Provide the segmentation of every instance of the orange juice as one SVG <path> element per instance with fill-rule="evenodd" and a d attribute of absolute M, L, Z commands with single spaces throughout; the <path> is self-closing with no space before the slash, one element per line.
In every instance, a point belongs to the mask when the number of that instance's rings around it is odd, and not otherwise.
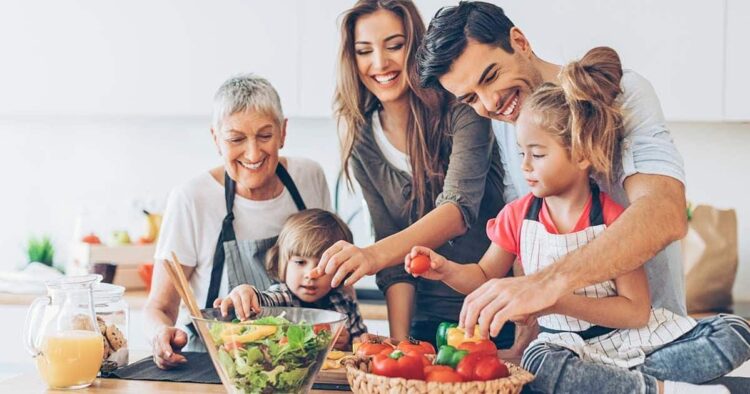
<path fill-rule="evenodd" d="M 93 331 L 77 330 L 69 330 L 43 337 L 40 355 L 36 357 L 37 368 L 48 386 L 52 388 L 77 388 L 89 386 L 95 379 L 100 368 L 104 351 L 102 337 L 99 333 Z"/>

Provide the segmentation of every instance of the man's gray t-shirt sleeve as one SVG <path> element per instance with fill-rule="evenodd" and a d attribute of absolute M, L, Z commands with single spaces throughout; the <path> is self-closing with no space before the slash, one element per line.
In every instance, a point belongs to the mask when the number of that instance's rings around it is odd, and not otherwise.
<path fill-rule="evenodd" d="M 621 143 L 621 171 L 617 180 L 621 187 L 627 177 L 637 173 L 660 175 L 672 177 L 686 184 L 683 159 L 674 144 L 661 108 L 660 102 L 651 84 L 639 74 L 629 70 L 625 70 L 621 82 L 624 94 L 619 98 L 622 104 L 624 133 Z"/>

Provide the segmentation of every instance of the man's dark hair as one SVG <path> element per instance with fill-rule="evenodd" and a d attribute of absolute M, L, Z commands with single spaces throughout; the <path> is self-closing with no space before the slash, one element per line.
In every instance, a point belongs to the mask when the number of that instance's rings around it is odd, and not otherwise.
<path fill-rule="evenodd" d="M 419 65 L 420 83 L 423 87 L 439 87 L 438 78 L 447 73 L 454 60 L 459 57 L 465 49 L 469 38 L 483 44 L 497 45 L 509 53 L 514 52 L 510 42 L 510 31 L 514 24 L 505 14 L 503 9 L 493 4 L 479 1 L 472 2 L 462 1 L 456 6 L 444 7 L 439 10 L 431 21 L 416 56 Z"/>

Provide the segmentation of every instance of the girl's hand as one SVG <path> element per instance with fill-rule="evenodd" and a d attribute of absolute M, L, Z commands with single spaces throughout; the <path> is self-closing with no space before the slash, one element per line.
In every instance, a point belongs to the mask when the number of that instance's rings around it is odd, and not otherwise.
<path fill-rule="evenodd" d="M 217 298 L 212 305 L 216 308 L 220 308 L 222 316 L 227 316 L 229 309 L 234 308 L 236 316 L 242 321 L 247 320 L 250 316 L 252 312 L 259 313 L 261 309 L 260 306 L 259 301 L 252 286 L 244 284 L 234 288 L 226 298 Z"/>
<path fill-rule="evenodd" d="M 345 328 L 344 328 L 339 335 L 333 347 L 339 350 L 345 350 L 348 348 L 350 340 L 350 335 L 349 331 Z"/>
<path fill-rule="evenodd" d="M 406 271 L 416 277 L 423 277 L 432 280 L 443 280 L 448 272 L 449 268 L 449 263 L 444 257 L 428 248 L 419 246 L 415 246 L 405 257 L 404 262 Z M 427 270 L 421 273 L 422 267 L 417 268 L 414 261 L 420 254 L 429 258 L 429 266 Z M 423 264 L 421 261 L 419 264 Z"/>

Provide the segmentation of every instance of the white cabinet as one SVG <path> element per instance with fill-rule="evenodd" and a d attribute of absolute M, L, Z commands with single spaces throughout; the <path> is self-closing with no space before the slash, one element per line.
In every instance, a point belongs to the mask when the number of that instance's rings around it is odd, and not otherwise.
<path fill-rule="evenodd" d="M 724 2 L 716 2 L 673 0 L 658 1 L 640 0 L 621 1 L 615 0 L 589 0 L 544 3 L 544 8 L 536 2 L 513 0 L 503 2 L 503 6 L 516 25 L 523 30 L 535 51 L 542 59 L 563 63 L 583 56 L 588 49 L 597 46 L 610 46 L 618 51 L 625 67 L 640 73 L 651 82 L 660 98 L 667 119 L 689 121 L 693 120 L 712 121 L 722 119 L 722 99 Z"/>
<path fill-rule="evenodd" d="M 219 84 L 231 74 L 253 71 L 269 79 L 279 91 L 287 117 L 330 117 L 338 56 L 340 14 L 354 3 L 350 0 L 303 0 L 267 1 L 226 0 L 222 2 L 153 0 L 118 2 L 79 0 L 45 3 L 41 12 L 36 2 L 9 0 L 0 2 L 0 46 L 3 50 L 3 67 L 0 76 L 0 114 L 30 113 L 88 115 L 92 114 L 204 116 L 210 113 L 212 96 Z M 611 0 L 545 1 L 505 0 L 500 4 L 526 34 L 539 57 L 560 63 L 582 56 L 591 46 L 610 45 L 620 53 L 625 66 L 640 73 L 653 83 L 668 119 L 687 121 L 750 120 L 750 106 L 742 99 L 750 86 L 750 51 L 746 50 L 750 29 L 745 21 L 750 17 L 750 4 L 742 0 L 707 1 L 689 0 Z M 450 0 L 416 0 L 426 24 L 440 7 L 458 3 Z"/>
<path fill-rule="evenodd" d="M 297 90 L 298 38 L 297 2 L 228 0 L 219 2 L 192 1 L 138 0 L 123 2 L 102 2 L 94 0 L 37 3 L 20 0 L 9 0 L 0 4 L 0 47 L 3 51 L 3 71 L 0 76 L 0 113 L 84 114 L 207 115 L 211 112 L 212 96 L 222 81 L 232 74 L 253 71 L 268 78 L 278 89 L 287 113 L 298 112 Z"/>
<path fill-rule="evenodd" d="M 750 3 L 745 0 L 727 0 L 727 21 L 726 25 L 727 33 L 726 49 L 725 110 L 724 116 L 726 120 L 737 121 L 750 121 L 750 83 L 750 42 L 750 25 L 748 21 L 750 17 Z"/>
<path fill-rule="evenodd" d="M 310 117 L 333 117 L 332 105 L 336 81 L 336 70 L 338 66 L 338 56 L 340 38 L 339 29 L 342 13 L 352 6 L 352 1 L 348 0 L 315 0 L 299 2 L 300 22 L 299 42 L 300 46 L 299 81 L 300 115 Z"/>

